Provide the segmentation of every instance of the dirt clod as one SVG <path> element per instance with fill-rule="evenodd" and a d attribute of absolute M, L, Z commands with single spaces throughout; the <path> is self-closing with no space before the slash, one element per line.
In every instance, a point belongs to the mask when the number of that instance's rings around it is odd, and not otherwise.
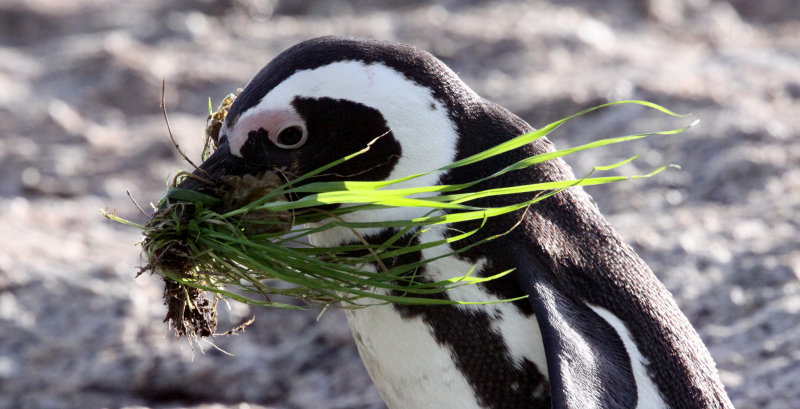
<path fill-rule="evenodd" d="M 164 303 L 169 308 L 163 322 L 170 322 L 177 336 L 200 337 L 206 337 L 215 335 L 217 326 L 217 314 L 216 310 L 218 299 L 207 299 L 205 292 L 196 288 L 184 285 L 164 277 L 165 286 L 164 293 Z"/>
<path fill-rule="evenodd" d="M 258 176 L 248 175 L 240 176 L 223 176 L 219 188 L 225 209 L 230 210 L 241 208 L 264 197 L 282 184 L 280 177 L 272 172 L 266 172 Z M 291 214 L 287 212 L 277 212 L 266 210 L 253 210 L 242 215 L 242 224 L 245 234 L 254 234 L 275 233 L 288 230 L 291 225 Z"/>

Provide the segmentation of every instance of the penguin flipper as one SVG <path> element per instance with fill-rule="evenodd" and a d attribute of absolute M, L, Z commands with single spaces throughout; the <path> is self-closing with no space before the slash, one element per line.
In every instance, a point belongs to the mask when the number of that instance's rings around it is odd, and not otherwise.
<path fill-rule="evenodd" d="M 586 304 L 560 291 L 542 270 L 537 268 L 528 259 L 518 265 L 516 273 L 522 287 L 527 292 L 542 335 L 548 369 L 553 408 L 636 408 L 638 400 L 636 383 L 631 367 L 631 360 L 619 335 L 612 326 Z"/>

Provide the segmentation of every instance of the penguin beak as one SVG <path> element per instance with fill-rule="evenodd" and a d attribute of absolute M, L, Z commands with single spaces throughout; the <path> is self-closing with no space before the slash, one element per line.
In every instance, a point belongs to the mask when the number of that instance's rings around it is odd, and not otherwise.
<path fill-rule="evenodd" d="M 197 191 L 207 194 L 216 195 L 212 192 L 214 187 L 220 183 L 222 178 L 226 176 L 234 176 L 257 175 L 268 169 L 285 169 L 285 166 L 281 167 L 277 166 L 255 166 L 242 159 L 231 154 L 227 140 L 225 140 L 199 167 L 192 172 L 191 176 L 186 177 L 175 187 L 182 189 Z"/>
<path fill-rule="evenodd" d="M 208 186 L 209 182 L 213 183 L 219 181 L 224 175 L 242 174 L 247 173 L 242 169 L 237 169 L 242 166 L 236 166 L 239 161 L 235 161 L 228 147 L 227 142 L 223 142 L 213 153 L 213 154 L 209 157 L 196 169 L 192 173 L 193 177 L 186 177 L 177 187 L 182 189 L 193 190 L 200 190 Z"/>

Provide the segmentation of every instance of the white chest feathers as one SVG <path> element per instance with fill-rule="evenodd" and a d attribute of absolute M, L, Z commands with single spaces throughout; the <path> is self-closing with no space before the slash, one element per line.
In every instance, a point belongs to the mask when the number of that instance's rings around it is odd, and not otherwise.
<path fill-rule="evenodd" d="M 359 352 L 369 373 L 389 407 L 393 409 L 456 408 L 482 408 L 487 406 L 480 385 L 477 389 L 473 378 L 477 369 L 472 364 L 463 360 L 475 357 L 465 357 L 461 346 L 453 343 L 452 335 L 442 334 L 441 325 L 462 326 L 464 322 L 455 322 L 432 324 L 429 317 L 408 315 L 392 305 L 377 305 L 362 309 L 347 310 L 347 315 Z M 472 312 L 488 320 L 489 328 L 481 328 L 499 338 L 505 348 L 501 351 L 491 351 L 492 345 L 486 345 L 485 356 L 507 360 L 507 364 L 520 370 L 531 362 L 541 377 L 536 393 L 545 397 L 547 385 L 546 379 L 547 367 L 538 324 L 533 316 L 528 317 L 510 303 L 480 305 L 437 306 L 431 308 L 448 309 L 460 320 L 467 320 Z M 446 257 L 427 264 L 425 273 L 431 280 L 441 280 L 464 275 L 473 268 L 472 264 L 454 257 Z M 477 285 L 468 285 L 449 291 L 448 295 L 451 299 L 469 301 L 493 301 L 499 299 Z M 424 249 L 422 257 L 426 259 L 441 255 L 446 249 Z M 421 237 L 422 241 L 440 240 L 442 235 L 430 230 Z M 482 339 L 477 335 L 473 341 L 468 334 L 461 342 L 467 344 Z M 441 320 L 453 315 L 444 314 L 435 318 Z M 489 378 L 492 373 L 483 374 Z"/>

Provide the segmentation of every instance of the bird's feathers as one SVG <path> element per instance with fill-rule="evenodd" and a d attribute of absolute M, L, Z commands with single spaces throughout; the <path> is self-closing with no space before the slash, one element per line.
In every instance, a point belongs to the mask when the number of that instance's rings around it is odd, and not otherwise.
<path fill-rule="evenodd" d="M 731 407 L 706 349 L 667 291 L 638 256 L 615 234 L 584 190 L 572 187 L 521 212 L 492 219 L 472 240 L 505 232 L 519 222 L 519 228 L 495 241 L 423 267 L 420 278 L 460 274 L 459 265 L 481 265 L 477 274 L 489 275 L 514 268 L 513 274 L 475 287 L 486 301 L 528 295 L 529 299 L 498 306 L 468 307 L 380 306 L 350 313 L 355 336 L 365 361 L 393 407 L 424 407 L 425 397 L 408 395 L 425 392 L 430 400 L 447 402 L 447 394 L 436 395 L 436 390 L 449 391 L 451 401 L 492 408 L 549 406 L 560 408 L 655 408 L 666 406 L 677 408 Z M 250 81 L 231 108 L 222 130 L 223 144 L 209 161 L 220 162 L 203 166 L 216 172 L 249 172 L 276 167 L 301 174 L 361 149 L 379 135 L 381 140 L 343 172 L 327 177 L 396 178 L 431 170 L 479 152 L 531 130 L 531 126 L 503 108 L 477 96 L 441 61 L 421 50 L 404 45 L 342 37 L 324 37 L 297 44 L 271 61 Z M 471 182 L 530 155 L 554 149 L 545 138 L 477 165 L 428 175 L 411 183 L 428 185 Z M 572 179 L 571 169 L 559 158 L 522 171 L 511 172 L 472 189 Z M 269 143 L 263 136 L 286 121 L 300 119 L 308 131 L 308 141 L 299 149 L 287 150 Z M 313 237 L 319 245 L 332 245 L 354 239 L 344 228 Z M 364 221 L 388 217 L 385 211 L 350 215 Z M 403 209 L 397 218 L 419 217 L 421 209 Z M 361 232 L 377 240 L 390 231 L 375 229 Z M 496 197 L 486 200 L 514 202 L 516 197 Z M 467 240 L 453 244 L 454 249 L 470 244 Z M 389 374 L 396 362 L 403 371 Z M 438 367 L 446 371 L 440 379 L 435 376 Z M 475 227 L 458 225 L 453 229 L 470 230 Z M 433 232 L 447 238 L 448 230 Z M 413 380 L 416 373 L 428 378 Z"/>

